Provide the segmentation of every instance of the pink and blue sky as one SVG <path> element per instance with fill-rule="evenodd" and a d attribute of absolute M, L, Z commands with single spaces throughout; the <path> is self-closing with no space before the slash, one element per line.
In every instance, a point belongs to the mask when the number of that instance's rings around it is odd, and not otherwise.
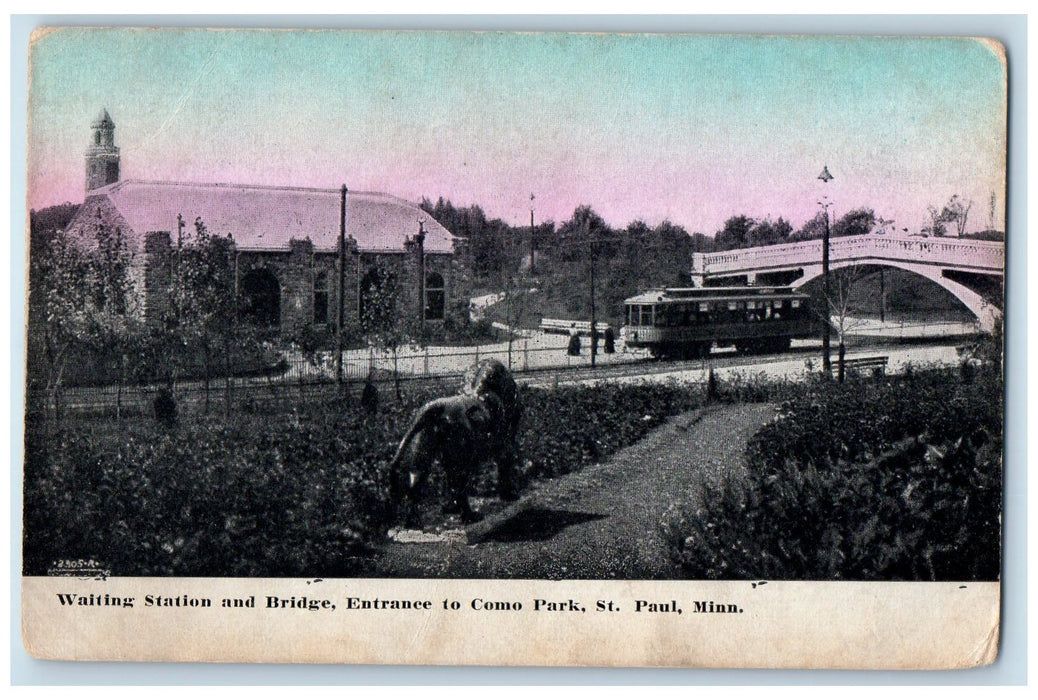
<path fill-rule="evenodd" d="M 732 215 L 784 217 L 797 227 L 816 213 L 823 193 L 833 201 L 835 215 L 863 205 L 915 232 L 927 222 L 926 205 L 943 205 L 954 193 L 974 201 L 969 230 L 989 227 L 991 194 L 995 192 L 994 227 L 1004 227 L 1006 89 L 1004 64 L 998 46 L 970 39 L 469 33 L 441 32 L 132 30 L 124 29 L 64 29 L 36 38 L 30 57 L 28 179 L 30 208 L 82 199 L 90 122 L 104 106 L 115 122 L 124 178 L 323 187 L 381 191 L 413 200 L 443 196 L 458 205 L 480 204 L 488 215 L 516 224 L 528 223 L 531 191 L 538 220 L 566 221 L 578 205 L 589 204 L 615 227 L 639 218 L 651 224 L 667 220 L 711 235 Z M 837 179 L 825 185 L 815 178 L 825 164 Z"/>

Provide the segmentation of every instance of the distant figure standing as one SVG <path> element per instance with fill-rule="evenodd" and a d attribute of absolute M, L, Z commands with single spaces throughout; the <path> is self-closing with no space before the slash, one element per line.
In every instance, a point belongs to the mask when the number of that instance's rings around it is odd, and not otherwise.
<path fill-rule="evenodd" d="M 162 387 L 157 393 L 157 395 L 153 402 L 154 417 L 159 424 L 166 428 L 173 428 L 176 422 L 177 414 L 177 405 L 172 392 L 168 387 Z"/>
<path fill-rule="evenodd" d="M 378 390 L 374 383 L 371 375 L 369 373 L 363 388 L 361 398 L 361 406 L 367 413 L 372 414 L 377 413 L 378 407 Z"/>
<path fill-rule="evenodd" d="M 571 325 L 570 332 L 570 336 L 567 353 L 571 356 L 580 356 L 580 339 L 575 323 Z"/>
<path fill-rule="evenodd" d="M 614 332 L 610 324 L 604 331 L 604 352 L 607 354 L 611 354 L 615 353 L 615 339 Z"/>

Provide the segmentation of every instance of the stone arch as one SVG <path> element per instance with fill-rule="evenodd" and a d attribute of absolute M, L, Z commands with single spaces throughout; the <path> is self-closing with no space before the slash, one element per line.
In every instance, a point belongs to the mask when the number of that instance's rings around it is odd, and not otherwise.
<path fill-rule="evenodd" d="M 245 323 L 261 328 L 279 328 L 281 320 L 281 285 L 276 275 L 269 269 L 261 267 L 250 270 L 241 278 L 239 286 L 240 293 L 239 317 Z"/>
<path fill-rule="evenodd" d="M 884 259 L 867 258 L 831 262 L 830 271 L 851 267 L 867 265 L 901 269 L 921 276 L 937 284 L 952 294 L 977 317 L 981 330 L 992 333 L 1002 316 L 1001 310 L 982 296 L 965 285 L 945 277 L 939 267 L 931 265 L 921 265 Z M 804 275 L 792 283 L 792 288 L 798 288 L 822 276 L 821 264 L 805 266 L 803 269 Z"/>

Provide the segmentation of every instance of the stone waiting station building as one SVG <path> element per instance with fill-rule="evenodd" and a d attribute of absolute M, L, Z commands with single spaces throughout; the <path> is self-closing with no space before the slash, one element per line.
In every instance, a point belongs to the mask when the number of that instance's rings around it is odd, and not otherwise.
<path fill-rule="evenodd" d="M 86 153 L 86 199 L 67 228 L 70 234 L 94 238 L 102 225 L 118 231 L 134 253 L 133 264 L 143 317 L 156 320 L 164 309 L 170 264 L 179 239 L 193 229 L 195 219 L 201 219 L 211 234 L 231 236 L 234 244 L 237 299 L 240 320 L 286 334 L 307 326 L 335 328 L 337 305 L 341 190 L 331 189 L 119 180 L 119 150 L 114 144 L 114 123 L 104 110 L 92 124 L 92 141 Z M 347 251 L 345 262 L 344 324 L 355 324 L 362 318 L 366 304 L 374 303 L 391 288 L 396 318 L 412 314 L 415 321 L 429 325 L 442 324 L 452 312 L 467 314 L 467 285 L 456 261 L 457 239 L 417 205 L 387 194 L 351 191 L 346 195 L 345 224 Z"/>

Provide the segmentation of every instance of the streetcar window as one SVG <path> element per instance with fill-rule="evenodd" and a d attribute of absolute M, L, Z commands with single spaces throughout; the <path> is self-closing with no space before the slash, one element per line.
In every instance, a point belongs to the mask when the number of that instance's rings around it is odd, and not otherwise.
<path fill-rule="evenodd" d="M 739 306 L 738 302 L 734 301 L 730 301 L 729 303 L 728 301 L 728 310 L 733 311 L 734 311 L 738 310 Z"/>
<path fill-rule="evenodd" d="M 700 302 L 699 305 L 699 311 L 702 312 L 709 312 L 710 310 L 710 306 L 711 306 L 709 302 Z"/>
<path fill-rule="evenodd" d="M 671 325 L 671 309 L 664 305 L 659 305 L 655 311 L 655 321 L 657 326 L 666 326 Z"/>
<path fill-rule="evenodd" d="M 777 308 L 782 308 L 783 304 L 783 300 L 779 299 L 773 301 L 774 308 L 779 309 Z"/>
<path fill-rule="evenodd" d="M 640 325 L 645 326 L 653 326 L 653 307 L 650 305 L 642 305 L 640 308 L 641 316 L 640 321 Z"/>
<path fill-rule="evenodd" d="M 751 301 L 746 302 L 746 308 L 749 309 L 753 309 L 757 308 L 757 302 L 751 300 Z"/>
<path fill-rule="evenodd" d="M 791 301 L 791 308 L 799 308 L 800 306 L 800 300 L 798 299 L 794 299 L 792 300 Z"/>

